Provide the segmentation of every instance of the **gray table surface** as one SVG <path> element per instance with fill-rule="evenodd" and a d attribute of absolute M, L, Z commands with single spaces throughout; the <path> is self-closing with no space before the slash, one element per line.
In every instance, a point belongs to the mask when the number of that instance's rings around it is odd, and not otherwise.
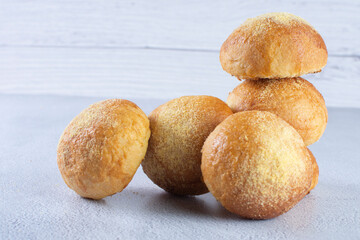
<path fill-rule="evenodd" d="M 317 159 L 320 169 L 319 185 L 288 213 L 274 219 L 257 221 L 242 219 L 226 211 L 209 193 L 198 197 L 175 197 L 166 193 L 151 182 L 139 167 L 133 180 L 124 191 L 113 196 L 97 201 L 82 199 L 66 186 L 61 177 L 56 164 L 56 149 L 59 136 L 70 120 L 84 108 L 101 99 L 75 97 L 0 95 L 0 239 L 190 239 L 348 239 L 360 239 L 360 109 L 350 109 L 330 108 L 328 126 L 321 140 L 310 147 Z M 147 114 L 165 100 L 134 100 Z"/>

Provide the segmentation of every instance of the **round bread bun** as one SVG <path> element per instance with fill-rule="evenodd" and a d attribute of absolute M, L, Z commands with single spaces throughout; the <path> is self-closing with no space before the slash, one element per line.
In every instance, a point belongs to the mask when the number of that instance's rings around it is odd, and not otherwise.
<path fill-rule="evenodd" d="M 208 190 L 202 180 L 201 167 L 201 149 L 206 138 L 215 128 L 220 123 L 232 113 L 231 109 L 221 100 L 215 97 L 209 96 L 186 96 L 174 99 L 158 107 L 149 115 L 151 130 L 152 133 L 149 142 L 149 147 L 142 165 L 144 172 L 154 183 L 168 192 L 178 195 L 197 195 L 207 193 Z"/>
<path fill-rule="evenodd" d="M 226 209 L 244 218 L 257 219 L 269 219 L 280 215 L 286 212 L 296 204 L 307 194 L 311 184 L 313 171 L 312 163 L 305 145 L 301 137 L 296 130 L 283 120 L 270 112 L 256 111 L 246 111 L 233 114 L 216 127 L 205 142 L 202 151 L 202 162 L 201 167 L 204 181 L 212 194 Z"/>
<path fill-rule="evenodd" d="M 246 80 L 237 86 L 228 96 L 227 103 L 234 112 L 252 110 L 269 111 L 281 117 L 296 129 L 302 137 L 306 145 L 310 145 L 319 140 L 323 133 L 327 125 L 328 115 L 324 99 L 317 89 L 309 82 L 303 78 L 278 79 L 264 79 L 256 81 Z"/>
<path fill-rule="evenodd" d="M 320 72 L 327 62 L 327 48 L 322 38 L 316 30 L 308 23 L 303 19 L 292 14 L 288 13 L 269 13 L 253 18 L 248 19 L 234 31 L 222 45 L 220 53 L 220 61 L 223 69 L 227 72 L 239 79 L 281 78 L 295 77 L 310 73 Z"/>
<path fill-rule="evenodd" d="M 100 199 L 121 191 L 128 185 L 145 155 L 150 135 L 149 121 L 145 113 L 135 104 L 126 100 L 116 99 L 112 99 L 95 103 L 84 110 L 71 121 L 64 131 L 59 142 L 57 152 L 57 161 L 62 177 L 67 185 L 82 197 L 94 199 Z"/>
<path fill-rule="evenodd" d="M 313 170 L 313 176 L 311 184 L 309 191 L 309 192 L 314 189 L 317 184 L 318 184 L 319 172 L 319 168 L 315 158 L 311 151 L 308 149 L 309 154 L 312 162 Z"/>

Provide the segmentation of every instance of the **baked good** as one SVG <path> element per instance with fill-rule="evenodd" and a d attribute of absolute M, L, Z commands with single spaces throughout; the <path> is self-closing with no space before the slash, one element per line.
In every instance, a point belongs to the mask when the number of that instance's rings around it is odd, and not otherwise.
<path fill-rule="evenodd" d="M 288 13 L 269 13 L 253 18 L 248 19 L 236 29 L 232 33 L 223 44 L 220 51 L 220 60 L 223 70 L 240 79 L 280 78 L 298 77 L 305 74 L 319 72 L 327 64 L 327 48 L 322 38 L 316 30 L 308 23 L 303 19 L 292 14 Z"/>
<path fill-rule="evenodd" d="M 59 169 L 64 180 L 67 185 L 82 197 L 94 199 L 100 199 L 121 191 L 128 185 L 145 155 L 150 135 L 149 120 L 143 111 L 135 104 L 129 101 L 120 99 L 110 99 L 93 104 L 84 110 L 71 121 L 64 131 L 59 142 L 57 152 L 57 161 Z"/>
<path fill-rule="evenodd" d="M 328 115 L 323 97 L 313 85 L 305 79 L 299 77 L 297 78 L 273 79 L 264 79 L 256 81 L 246 80 L 237 86 L 228 96 L 227 103 L 234 112 L 252 110 L 269 111 L 281 117 L 296 129 L 302 137 L 307 146 L 312 144 L 318 140 L 322 135 L 327 125 Z"/>
<path fill-rule="evenodd" d="M 142 165 L 144 172 L 153 182 L 166 191 L 178 195 L 197 195 L 209 192 L 202 180 L 200 165 L 201 165 L 201 149 L 206 138 L 213 131 L 215 127 L 232 113 L 229 107 L 221 100 L 215 97 L 207 96 L 186 96 L 174 99 L 158 107 L 149 115 L 151 130 L 151 136 L 149 142 L 149 147 Z"/>
<path fill-rule="evenodd" d="M 312 162 L 313 170 L 313 176 L 311 184 L 309 191 L 309 192 L 314 189 L 317 184 L 318 184 L 319 172 L 319 168 L 315 158 L 311 151 L 308 148 L 308 152 L 310 156 Z"/>
<path fill-rule="evenodd" d="M 257 219 L 266 219 L 278 216 L 288 211 L 307 194 L 311 184 L 313 172 L 312 163 L 305 145 L 301 137 L 296 130 L 283 120 L 270 112 L 260 111 L 246 111 L 233 114 L 216 127 L 205 142 L 202 151 L 202 162 L 201 166 L 204 182 L 215 198 L 228 210 L 244 218 Z"/>

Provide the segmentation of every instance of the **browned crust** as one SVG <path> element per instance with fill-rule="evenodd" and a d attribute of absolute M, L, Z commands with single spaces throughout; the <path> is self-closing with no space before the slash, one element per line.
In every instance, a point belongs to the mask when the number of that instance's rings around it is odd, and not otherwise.
<path fill-rule="evenodd" d="M 319 168 L 315 158 L 312 152 L 308 149 L 308 152 L 312 162 L 313 170 L 313 176 L 311 184 L 309 191 L 309 192 L 315 188 L 318 183 L 319 173 Z"/>
<path fill-rule="evenodd" d="M 292 14 L 286 13 L 271 13 L 248 19 L 233 32 L 223 44 L 220 51 L 220 61 L 224 70 L 239 79 L 252 79 L 254 80 L 266 78 L 282 78 L 295 77 L 310 73 L 319 72 L 326 64 L 328 55 L 326 46 L 322 38 L 318 32 L 304 20 Z"/>
<path fill-rule="evenodd" d="M 201 168 L 206 185 L 215 198 L 228 210 L 239 215 L 244 218 L 259 219 L 266 219 L 278 216 L 288 211 L 307 194 L 311 183 L 313 170 L 306 146 L 297 131 L 282 119 L 271 113 L 258 111 L 246 111 L 233 114 L 216 127 L 204 143 Z"/>
<path fill-rule="evenodd" d="M 90 106 L 73 119 L 63 132 L 58 145 L 57 154 L 58 167 L 65 182 L 68 186 L 80 195 L 87 198 L 98 199 L 111 195 L 123 190 L 131 180 L 146 152 L 148 140 L 150 136 L 149 120 L 143 111 L 135 104 L 129 101 L 120 99 L 111 99 L 96 103 Z"/>
<path fill-rule="evenodd" d="M 231 109 L 224 102 L 217 98 L 209 96 L 184 96 L 170 101 L 158 107 L 149 115 L 151 130 L 152 133 L 150 138 L 148 150 L 145 158 L 142 164 L 143 169 L 147 176 L 158 186 L 171 193 L 179 195 L 196 195 L 209 192 L 202 180 L 202 176 L 200 167 L 201 161 L 201 149 L 204 142 L 207 137 L 216 126 L 232 113 Z"/>
<path fill-rule="evenodd" d="M 310 145 L 319 140 L 326 128 L 328 117 L 327 109 L 323 98 L 319 91 L 309 82 L 303 78 L 276 79 L 264 79 L 256 81 L 246 80 L 237 86 L 228 96 L 227 103 L 234 112 L 253 110 L 269 111 L 277 115 L 282 118 L 295 128 L 303 138 L 306 145 Z"/>

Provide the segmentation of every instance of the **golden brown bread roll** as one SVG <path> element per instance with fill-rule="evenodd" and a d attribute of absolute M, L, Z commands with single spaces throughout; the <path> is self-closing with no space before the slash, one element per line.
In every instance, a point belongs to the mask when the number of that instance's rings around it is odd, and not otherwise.
<path fill-rule="evenodd" d="M 130 101 L 118 99 L 112 99 L 95 103 L 84 110 L 71 121 L 64 131 L 61 137 L 58 145 L 57 156 L 58 167 L 65 182 L 69 187 L 83 197 L 95 199 L 100 199 L 121 191 L 128 185 L 145 155 L 150 135 L 149 121 L 146 115 L 140 108 Z"/>
<path fill-rule="evenodd" d="M 301 137 L 296 130 L 283 120 L 270 112 L 260 111 L 246 111 L 233 114 L 216 127 L 205 142 L 202 151 L 202 162 L 201 167 L 204 181 L 210 191 L 219 202 L 228 210 L 239 215 L 244 218 L 257 219 L 266 219 L 278 216 L 288 211 L 307 194 L 311 184 L 313 171 L 311 159 L 309 157 L 307 149 Z"/>
<path fill-rule="evenodd" d="M 296 129 L 302 137 L 307 146 L 312 144 L 318 140 L 322 135 L 326 127 L 328 115 L 324 100 L 322 96 L 312 84 L 303 78 L 278 79 L 264 79 L 256 81 L 246 80 L 237 86 L 228 96 L 227 103 L 234 112 L 252 110 L 269 111 L 281 117 Z"/>
<path fill-rule="evenodd" d="M 202 180 L 200 165 L 201 165 L 201 149 L 206 138 L 213 130 L 216 126 L 232 113 L 229 107 L 221 100 L 215 97 L 207 96 L 185 96 L 174 99 L 158 107 L 149 115 L 151 130 L 151 135 L 148 150 L 145 158 L 142 164 L 143 169 L 147 176 L 156 184 L 168 192 L 179 195 L 196 195 L 209 192 Z"/>
<path fill-rule="evenodd" d="M 315 158 L 311 151 L 308 149 L 309 154 L 312 162 L 313 170 L 313 175 L 311 185 L 309 191 L 309 192 L 314 189 L 317 184 L 318 184 L 319 172 L 319 168 Z"/>
<path fill-rule="evenodd" d="M 319 72 L 327 64 L 327 50 L 324 41 L 317 31 L 303 19 L 292 14 L 288 13 L 269 13 L 253 18 L 248 19 L 234 31 L 222 45 L 220 53 L 220 61 L 224 70 L 239 79 L 281 78 L 295 77 L 310 73 Z"/>

